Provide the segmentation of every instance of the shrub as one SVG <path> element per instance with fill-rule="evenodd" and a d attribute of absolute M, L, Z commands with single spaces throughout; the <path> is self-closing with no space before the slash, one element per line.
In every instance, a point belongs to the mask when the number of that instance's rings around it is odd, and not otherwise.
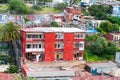
<path fill-rule="evenodd" d="M 30 13 L 30 10 L 23 1 L 24 0 L 10 0 L 9 7 L 9 8 L 12 14 L 13 13 L 22 14 L 26 14 Z"/>
<path fill-rule="evenodd" d="M 61 10 L 65 9 L 68 5 L 67 3 L 61 3 L 57 4 L 54 8 L 60 10 Z"/>
<path fill-rule="evenodd" d="M 38 10 L 42 10 L 42 7 L 38 5 L 34 5 L 33 7 L 32 5 L 32 9 Z"/>
<path fill-rule="evenodd" d="M 58 27 L 59 26 L 57 22 L 53 21 L 52 23 L 51 21 L 51 26 L 56 27 Z"/>
<path fill-rule="evenodd" d="M 13 73 L 18 73 L 19 71 L 19 70 L 18 66 L 12 65 L 10 65 L 8 69 L 7 67 L 7 70 L 4 72 Z"/>

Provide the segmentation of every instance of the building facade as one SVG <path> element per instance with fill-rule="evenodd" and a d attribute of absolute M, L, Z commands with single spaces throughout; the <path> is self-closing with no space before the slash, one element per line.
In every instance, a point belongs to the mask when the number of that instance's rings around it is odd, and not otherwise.
<path fill-rule="evenodd" d="M 79 60 L 83 60 L 84 54 L 85 35 L 85 33 L 84 31 L 79 29 L 80 28 L 53 28 L 43 27 L 45 28 L 41 27 L 36 27 L 38 28 L 31 28 L 23 29 L 19 32 L 21 32 L 21 38 L 22 54 L 23 60 L 38 61 L 36 62 L 43 61 L 57 61 L 62 60 L 66 61 Z"/>
<path fill-rule="evenodd" d="M 120 41 L 120 33 L 108 33 L 110 34 L 106 34 L 105 37 L 108 41 L 111 41 L 116 42 Z"/>

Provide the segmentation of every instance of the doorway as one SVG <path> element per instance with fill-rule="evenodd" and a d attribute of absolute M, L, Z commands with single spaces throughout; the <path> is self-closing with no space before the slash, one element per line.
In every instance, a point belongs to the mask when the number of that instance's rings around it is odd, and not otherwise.
<path fill-rule="evenodd" d="M 33 61 L 36 60 L 36 55 L 35 55 L 31 53 L 26 53 L 26 56 L 27 60 Z"/>
<path fill-rule="evenodd" d="M 82 60 L 83 58 L 81 57 L 83 57 L 81 52 L 76 52 L 74 55 L 74 59 L 77 60 Z"/>
<path fill-rule="evenodd" d="M 55 59 L 56 61 L 63 60 L 63 53 L 61 52 L 56 52 L 55 55 Z"/>

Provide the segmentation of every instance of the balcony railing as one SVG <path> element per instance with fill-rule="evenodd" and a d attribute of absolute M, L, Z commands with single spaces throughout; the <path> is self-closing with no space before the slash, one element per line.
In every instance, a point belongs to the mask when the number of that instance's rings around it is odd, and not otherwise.
<path fill-rule="evenodd" d="M 34 49 L 32 48 L 28 49 L 27 47 L 26 52 L 44 52 L 44 49 L 42 48 Z"/>

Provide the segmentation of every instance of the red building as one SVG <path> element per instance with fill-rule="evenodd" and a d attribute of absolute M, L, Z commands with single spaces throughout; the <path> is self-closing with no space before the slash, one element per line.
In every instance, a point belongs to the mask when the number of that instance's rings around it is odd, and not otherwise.
<path fill-rule="evenodd" d="M 77 6 L 72 6 L 74 7 L 70 7 L 66 8 L 66 13 L 65 11 L 66 15 L 66 20 L 69 21 L 73 21 L 74 19 L 79 20 L 80 18 L 83 22 L 84 18 L 84 16 L 81 12 L 81 8 L 80 8 Z"/>
<path fill-rule="evenodd" d="M 19 32 L 21 32 L 21 37 L 22 55 L 24 60 L 37 61 L 37 62 L 40 61 L 54 61 L 63 60 L 67 61 L 74 60 L 83 60 L 84 54 L 84 49 L 85 37 L 85 33 L 84 31 L 79 29 L 80 28 L 52 28 L 48 27 L 40 28 L 42 27 L 38 27 L 36 28 L 31 28 L 23 29 Z"/>
<path fill-rule="evenodd" d="M 108 33 L 110 34 L 106 34 L 105 37 L 107 40 L 117 42 L 115 41 L 120 41 L 120 33 Z"/>

